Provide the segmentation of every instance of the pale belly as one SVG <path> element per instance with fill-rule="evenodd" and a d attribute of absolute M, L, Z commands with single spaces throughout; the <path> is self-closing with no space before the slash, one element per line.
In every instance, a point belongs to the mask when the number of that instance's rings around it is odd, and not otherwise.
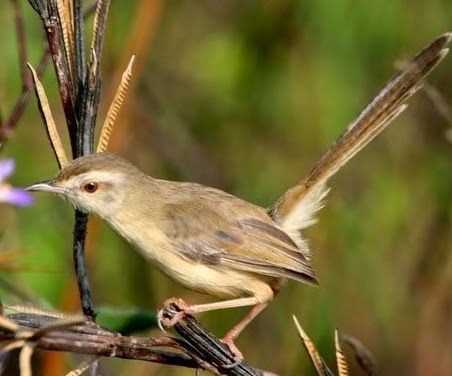
<path fill-rule="evenodd" d="M 122 226 L 117 227 L 115 221 L 110 221 L 111 226 L 122 236 L 138 249 L 143 256 L 172 279 L 186 287 L 193 290 L 215 296 L 222 299 L 232 299 L 253 296 L 264 302 L 272 300 L 274 294 L 272 289 L 264 277 L 238 270 L 223 267 L 220 265 L 208 265 L 187 260 L 177 253 L 171 246 L 166 237 L 161 231 L 147 227 L 142 229 L 141 235 L 147 235 L 134 238 L 130 235 L 138 233 L 138 229 L 134 226 L 129 229 L 127 225 L 123 225 L 128 221 L 122 221 Z"/>
<path fill-rule="evenodd" d="M 256 275 L 240 271 L 233 270 L 216 265 L 212 266 L 188 261 L 173 253 L 165 249 L 166 254 L 164 258 L 152 256 L 142 252 L 146 258 L 153 258 L 150 261 L 171 278 L 186 287 L 195 291 L 208 294 L 223 299 L 230 299 L 254 296 L 263 302 L 272 300 L 273 296 L 273 291 L 267 282 Z"/>

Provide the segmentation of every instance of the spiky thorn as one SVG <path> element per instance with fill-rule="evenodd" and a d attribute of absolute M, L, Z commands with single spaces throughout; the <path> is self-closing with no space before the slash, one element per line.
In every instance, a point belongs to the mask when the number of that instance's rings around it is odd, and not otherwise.
<path fill-rule="evenodd" d="M 135 54 L 131 58 L 127 68 L 124 72 L 114 98 L 111 104 L 107 114 L 106 118 L 102 127 L 97 149 L 97 153 L 101 153 L 107 150 L 111 134 L 119 112 L 124 101 L 126 95 L 128 91 L 130 85 L 132 74 L 132 69 L 135 59 Z"/>
<path fill-rule="evenodd" d="M 313 343 L 304 331 L 298 321 L 295 315 L 292 315 L 293 319 L 300 337 L 310 357 L 311 361 L 317 372 L 318 376 L 335 376 L 332 372 L 327 366 L 318 352 Z"/>
<path fill-rule="evenodd" d="M 336 358 L 337 362 L 338 374 L 340 376 L 347 376 L 349 375 L 347 363 L 346 359 L 340 345 L 340 340 L 337 328 L 335 331 L 335 340 Z"/>
<path fill-rule="evenodd" d="M 57 130 L 44 89 L 38 77 L 36 72 L 29 62 L 27 65 L 32 75 L 35 87 L 35 90 L 41 115 L 46 127 L 47 134 L 49 138 L 52 148 L 54 152 L 60 169 L 67 165 L 68 161 L 65 151 Z"/>

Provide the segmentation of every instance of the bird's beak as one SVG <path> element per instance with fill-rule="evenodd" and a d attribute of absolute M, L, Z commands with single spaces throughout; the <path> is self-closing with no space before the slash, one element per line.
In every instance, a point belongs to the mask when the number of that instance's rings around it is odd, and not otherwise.
<path fill-rule="evenodd" d="M 50 180 L 48 181 L 40 182 L 32 185 L 24 189 L 27 191 L 40 191 L 53 193 L 58 194 L 63 194 L 67 193 L 67 189 L 62 187 L 56 186 L 54 180 Z"/>

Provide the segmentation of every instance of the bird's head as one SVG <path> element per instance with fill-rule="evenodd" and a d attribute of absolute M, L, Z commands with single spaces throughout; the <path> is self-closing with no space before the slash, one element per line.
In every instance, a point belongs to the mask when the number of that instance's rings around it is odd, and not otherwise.
<path fill-rule="evenodd" d="M 144 175 L 134 165 L 122 158 L 114 154 L 108 153 L 101 153 L 82 157 L 76 159 L 62 169 L 60 173 L 54 179 L 34 184 L 25 189 L 29 191 L 40 191 L 54 193 L 69 201 L 78 209 L 85 212 L 91 213 L 103 218 L 107 218 L 119 208 L 127 195 L 133 187 L 135 179 Z"/>

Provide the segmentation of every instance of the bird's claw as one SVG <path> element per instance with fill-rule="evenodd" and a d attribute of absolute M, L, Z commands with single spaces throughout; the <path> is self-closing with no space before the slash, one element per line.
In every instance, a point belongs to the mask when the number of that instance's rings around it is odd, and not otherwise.
<path fill-rule="evenodd" d="M 229 350 L 234 354 L 235 358 L 235 362 L 231 365 L 223 366 L 223 368 L 233 368 L 244 359 L 244 357 L 240 350 L 237 348 L 234 342 L 234 338 L 230 337 L 226 335 L 221 341 L 221 342 L 227 346 L 228 346 Z"/>
<path fill-rule="evenodd" d="M 165 301 L 162 307 L 158 310 L 157 317 L 157 323 L 160 329 L 164 332 L 166 332 L 164 328 L 165 327 L 167 328 L 172 327 L 176 324 L 187 315 L 194 314 L 190 308 L 182 299 L 176 298 L 172 298 Z M 165 317 L 169 315 L 171 317 Z"/>

